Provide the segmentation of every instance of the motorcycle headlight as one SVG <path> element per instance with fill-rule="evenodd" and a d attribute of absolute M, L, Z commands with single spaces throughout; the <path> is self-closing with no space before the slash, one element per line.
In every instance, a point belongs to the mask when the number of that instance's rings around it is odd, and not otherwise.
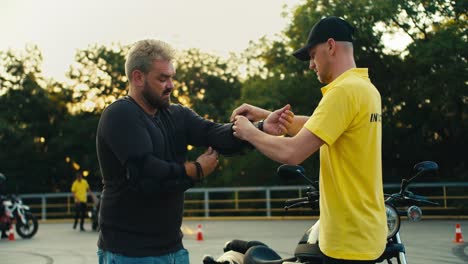
<path fill-rule="evenodd" d="M 422 217 L 422 211 L 418 206 L 414 206 L 414 205 L 407 209 L 407 215 L 409 220 L 415 222 L 420 221 Z"/>
<path fill-rule="evenodd" d="M 396 209 L 392 206 L 388 204 L 385 204 L 386 209 L 387 223 L 388 230 L 387 235 L 387 239 L 388 239 L 394 236 L 398 231 L 400 227 L 400 218 Z"/>

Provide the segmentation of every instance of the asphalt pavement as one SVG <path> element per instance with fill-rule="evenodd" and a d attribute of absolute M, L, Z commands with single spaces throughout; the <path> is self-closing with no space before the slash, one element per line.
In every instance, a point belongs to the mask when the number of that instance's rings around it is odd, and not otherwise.
<path fill-rule="evenodd" d="M 209 221 L 184 221 L 182 229 L 185 233 L 184 242 L 185 247 L 189 250 L 191 263 L 202 263 L 203 256 L 207 254 L 216 257 L 220 256 L 225 242 L 232 239 L 255 240 L 261 241 L 277 251 L 283 257 L 292 256 L 295 246 L 305 230 L 313 224 L 316 220 L 251 220 L 229 221 L 207 220 Z M 4 239 L 0 241 L 0 264 L 61 264 L 97 264 L 97 232 L 90 231 L 84 232 L 73 230 L 71 223 L 41 223 L 37 235 L 31 239 L 22 239 L 16 234 L 16 241 L 9 241 Z M 401 229 L 401 237 L 406 248 L 408 264 L 429 264 L 450 263 L 457 264 L 468 263 L 468 243 L 454 243 L 455 235 L 455 225 L 459 223 L 465 233 L 465 242 L 468 238 L 468 220 L 424 220 L 418 223 L 403 222 Z M 202 225 L 203 241 L 198 241 L 196 236 L 198 223 Z M 87 224 L 88 231 L 91 225 Z"/>

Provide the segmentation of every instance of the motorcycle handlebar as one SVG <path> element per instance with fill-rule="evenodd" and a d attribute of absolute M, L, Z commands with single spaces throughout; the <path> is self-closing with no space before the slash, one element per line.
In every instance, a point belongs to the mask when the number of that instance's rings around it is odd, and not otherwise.
<path fill-rule="evenodd" d="M 420 204 L 433 205 L 439 205 L 439 203 L 430 201 L 426 199 L 411 199 L 415 202 Z"/>
<path fill-rule="evenodd" d="M 289 199 L 285 201 L 286 206 L 289 206 L 293 204 L 304 202 L 308 202 L 309 198 L 307 197 L 303 197 L 301 198 Z"/>
<path fill-rule="evenodd" d="M 411 193 L 408 195 L 402 195 L 398 193 L 397 194 L 387 195 L 388 199 L 387 201 L 395 205 L 395 206 L 404 205 L 402 206 L 415 205 L 413 204 L 420 205 L 424 204 L 427 205 L 439 205 L 439 203 L 430 201 L 426 197 L 418 195 Z"/>
<path fill-rule="evenodd" d="M 285 206 L 284 209 L 286 210 L 297 207 L 308 205 L 310 205 L 310 202 L 308 201 L 303 201 L 301 202 L 300 202 L 293 204 Z"/>

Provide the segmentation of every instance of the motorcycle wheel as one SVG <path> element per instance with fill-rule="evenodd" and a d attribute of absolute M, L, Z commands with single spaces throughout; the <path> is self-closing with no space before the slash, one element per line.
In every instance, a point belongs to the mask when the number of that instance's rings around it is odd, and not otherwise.
<path fill-rule="evenodd" d="M 98 220 L 96 215 L 95 214 L 92 218 L 92 230 L 95 231 L 99 231 L 99 229 Z"/>
<path fill-rule="evenodd" d="M 35 235 L 38 229 L 38 222 L 36 218 L 32 213 L 28 212 L 27 211 L 25 215 L 26 221 L 27 219 L 26 224 L 23 224 L 21 220 L 18 218 L 16 222 L 16 231 L 20 237 L 27 239 L 31 238 Z"/>

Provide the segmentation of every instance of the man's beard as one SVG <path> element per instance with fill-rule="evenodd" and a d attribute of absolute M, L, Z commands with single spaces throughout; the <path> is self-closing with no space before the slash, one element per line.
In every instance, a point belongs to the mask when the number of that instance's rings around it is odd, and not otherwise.
<path fill-rule="evenodd" d="M 142 95 L 144 98 L 153 108 L 158 109 L 163 109 L 169 107 L 170 103 L 170 96 L 166 99 L 164 99 L 159 95 L 152 91 L 151 87 L 150 87 L 146 81 L 142 92 Z M 173 89 L 168 89 L 164 90 L 163 94 L 165 94 L 171 91 Z"/>

